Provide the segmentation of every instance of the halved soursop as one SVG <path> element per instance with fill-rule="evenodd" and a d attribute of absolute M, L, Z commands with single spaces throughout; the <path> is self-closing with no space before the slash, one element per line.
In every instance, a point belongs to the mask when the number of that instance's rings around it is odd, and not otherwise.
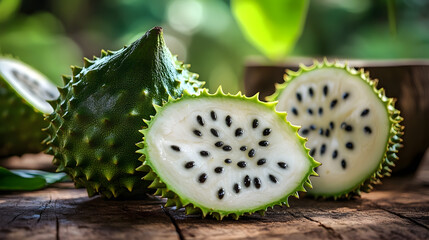
<path fill-rule="evenodd" d="M 317 174 L 312 170 L 319 165 L 309 155 L 309 149 L 305 147 L 305 139 L 297 135 L 298 128 L 286 121 L 286 113 L 275 112 L 275 103 L 264 103 L 259 101 L 257 95 L 248 98 L 240 94 L 234 95 L 225 95 L 220 88 L 213 96 L 206 89 L 199 96 L 186 94 L 179 100 L 172 99 L 162 107 L 156 107 L 157 114 L 147 122 L 148 128 L 141 130 L 145 140 L 137 145 L 143 148 L 137 152 L 142 154 L 143 165 L 136 170 L 149 172 L 143 179 L 153 181 L 149 188 L 157 188 L 156 195 L 168 198 L 166 206 L 185 207 L 187 214 L 201 212 L 204 217 L 208 214 L 220 219 L 229 215 L 237 220 L 242 214 L 258 212 L 262 214 L 269 207 L 283 204 L 288 205 L 288 197 L 292 195 L 298 197 L 298 191 L 305 191 L 304 186 L 311 187 L 309 176 Z"/>
<path fill-rule="evenodd" d="M 0 157 L 15 155 L 21 155 L 25 153 L 35 153 L 42 152 L 44 148 L 41 142 L 47 135 L 41 131 L 47 125 L 43 118 L 43 114 L 50 114 L 53 110 L 47 101 L 55 99 L 59 96 L 57 88 L 44 76 L 29 66 L 18 60 L 7 57 L 0 57 Z"/>
<path fill-rule="evenodd" d="M 316 62 L 310 67 L 301 66 L 300 70 L 296 72 L 288 71 L 285 77 L 285 83 L 276 86 L 277 92 L 266 99 L 278 101 L 277 110 L 288 112 L 290 121 L 294 124 L 301 125 L 300 134 L 308 139 L 308 146 L 311 150 L 310 154 L 323 165 L 316 169 L 320 177 L 312 179 L 313 189 L 309 190 L 309 194 L 317 197 L 348 198 L 357 195 L 362 191 L 368 192 L 372 189 L 372 185 L 378 183 L 383 176 L 389 176 L 394 163 L 398 159 L 397 154 L 402 142 L 403 128 L 400 124 L 402 120 L 400 113 L 394 106 L 396 99 L 387 98 L 383 89 L 377 89 L 377 80 L 370 80 L 369 75 L 362 70 L 357 70 L 336 62 L 331 64 L 325 59 L 322 63 Z"/>
<path fill-rule="evenodd" d="M 65 171 L 75 182 L 76 187 L 86 187 L 89 196 L 100 194 L 108 198 L 126 198 L 140 196 L 147 191 L 148 182 L 141 181 L 144 173 L 134 171 L 139 165 L 136 143 L 142 138 L 138 130 L 142 128 L 141 119 L 146 118 L 155 113 L 153 103 L 160 104 L 170 97 L 176 98 L 181 96 L 184 90 L 196 94 L 204 83 L 196 80 L 198 75 L 188 71 L 189 66 L 177 61 L 176 57 L 172 56 L 164 42 L 161 27 L 155 27 L 129 46 L 114 52 L 102 50 L 101 57 L 93 60 L 85 59 L 85 67 L 72 67 L 73 77 L 64 77 L 65 86 L 59 89 L 61 96 L 51 104 L 56 107 L 55 112 L 48 117 L 50 124 L 46 131 L 51 135 L 45 140 L 48 146 L 47 152 L 54 155 L 53 163 L 58 166 L 57 171 Z"/>

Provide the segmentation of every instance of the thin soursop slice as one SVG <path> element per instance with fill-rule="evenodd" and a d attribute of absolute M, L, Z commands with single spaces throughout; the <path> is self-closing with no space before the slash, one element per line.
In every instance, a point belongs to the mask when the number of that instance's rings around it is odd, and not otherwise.
<path fill-rule="evenodd" d="M 322 64 L 317 62 L 313 66 L 309 67 L 302 66 L 298 72 L 288 71 L 285 84 L 277 85 L 277 93 L 266 99 L 273 100 L 278 100 L 277 111 L 288 111 L 290 121 L 294 124 L 301 125 L 300 134 L 308 139 L 308 146 L 311 150 L 310 154 L 323 164 L 317 170 L 320 177 L 313 179 L 313 189 L 308 193 L 317 197 L 349 198 L 363 191 L 367 192 L 372 189 L 372 184 L 378 183 L 383 176 L 389 176 L 394 163 L 398 158 L 396 154 L 401 146 L 403 131 L 401 124 L 400 112 L 394 108 L 395 99 L 386 97 L 383 89 L 377 90 L 377 81 L 370 80 L 368 74 L 362 70 L 358 71 L 338 63 L 330 63 L 325 60 Z"/>
<path fill-rule="evenodd" d="M 50 124 L 46 130 L 51 135 L 45 140 L 49 147 L 47 152 L 54 155 L 54 164 L 58 166 L 57 171 L 64 171 L 71 176 L 77 187 L 85 186 L 90 196 L 98 193 L 108 198 L 115 197 L 127 198 L 142 195 L 147 189 L 148 182 L 140 181 L 145 173 L 135 171 L 139 164 L 136 143 L 142 138 L 138 130 L 142 128 L 141 119 L 154 114 L 155 110 L 152 104 L 161 104 L 170 97 L 176 98 L 181 96 L 184 90 L 194 93 L 198 92 L 203 83 L 196 80 L 197 75 L 188 71 L 188 66 L 180 62 L 173 56 L 165 45 L 162 35 L 162 29 L 157 27 L 150 30 L 142 37 L 127 47 L 115 52 L 107 51 L 102 51 L 102 56 L 93 60 L 85 59 L 85 68 L 73 67 L 73 77 L 64 77 L 65 87 L 59 89 L 61 95 L 57 101 L 51 103 L 56 107 L 55 112 L 48 117 Z"/>
<path fill-rule="evenodd" d="M 46 136 L 41 129 L 47 126 L 43 119 L 43 114 L 50 114 L 53 110 L 47 101 L 55 99 L 59 96 L 57 88 L 47 80 L 47 78 L 32 68 L 14 58 L 0 57 L 0 157 L 15 155 L 20 155 L 26 153 L 35 153 L 43 151 L 43 146 L 41 143 Z"/>
<path fill-rule="evenodd" d="M 288 204 L 288 197 L 292 195 L 298 197 L 298 191 L 305 191 L 304 186 L 311 187 L 309 176 L 316 173 L 312 170 L 319 165 L 309 155 L 309 150 L 304 145 L 306 141 L 296 133 L 298 128 L 286 121 L 286 113 L 275 112 L 275 103 L 263 103 L 257 100 L 257 96 L 248 98 L 240 94 L 234 95 L 224 95 L 220 88 L 217 93 L 210 95 L 206 90 L 198 96 L 185 94 L 180 100 L 171 100 L 162 107 L 156 107 L 157 113 L 150 121 L 146 121 L 148 128 L 141 131 L 144 135 L 144 141 L 140 143 L 143 164 L 138 170 L 149 172 L 143 179 L 153 181 L 149 188 L 157 188 L 156 195 L 168 198 L 167 206 L 185 207 L 188 214 L 202 211 L 203 216 L 209 214 L 219 219 L 229 215 L 236 219 L 245 213 L 259 212 L 263 214 L 266 209 L 275 205 Z"/>

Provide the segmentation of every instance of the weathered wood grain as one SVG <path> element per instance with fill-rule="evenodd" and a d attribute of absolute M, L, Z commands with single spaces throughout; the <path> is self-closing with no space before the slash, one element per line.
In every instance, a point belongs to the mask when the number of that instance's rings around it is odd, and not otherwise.
<path fill-rule="evenodd" d="M 71 183 L 61 183 L 40 191 L 28 192 L 0 193 L 0 239 L 143 239 L 301 239 L 429 239 L 429 153 L 425 156 L 426 162 L 415 176 L 385 179 L 384 184 L 379 186 L 371 194 L 363 194 L 362 198 L 345 201 L 315 200 L 310 198 L 290 199 L 290 207 L 276 207 L 270 210 L 263 216 L 256 215 L 244 216 L 240 220 L 226 219 L 219 221 L 209 218 L 203 219 L 198 215 L 185 216 L 183 210 L 162 209 L 163 202 L 156 198 L 128 201 L 119 201 L 105 200 L 99 197 L 88 198 L 85 189 L 75 189 Z"/>
<path fill-rule="evenodd" d="M 118 201 L 103 200 L 99 197 L 88 198 L 86 191 L 82 189 L 74 189 L 71 183 L 67 184 L 61 184 L 59 188 L 51 188 L 41 191 L 26 193 L 4 195 L 0 196 L 0 239 L 178 239 L 178 235 L 171 221 L 161 208 L 161 202 L 154 200 Z"/>

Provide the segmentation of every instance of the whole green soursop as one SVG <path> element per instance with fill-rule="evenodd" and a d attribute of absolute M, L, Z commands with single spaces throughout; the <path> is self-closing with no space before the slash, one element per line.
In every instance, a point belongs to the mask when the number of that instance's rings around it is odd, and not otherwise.
<path fill-rule="evenodd" d="M 178 100 L 171 100 L 161 107 L 156 107 L 157 114 L 145 123 L 149 126 L 141 131 L 145 140 L 137 145 L 143 148 L 138 151 L 142 156 L 143 165 L 137 169 L 147 173 L 143 179 L 152 182 L 149 188 L 157 188 L 156 195 L 168 198 L 166 206 L 185 207 L 187 214 L 201 212 L 203 216 L 211 215 L 219 220 L 229 215 L 237 220 L 242 214 L 257 212 L 263 214 L 266 208 L 284 204 L 288 206 L 288 196 L 298 196 L 298 191 L 305 191 L 304 186 L 311 187 L 309 176 L 317 174 L 312 170 L 319 165 L 309 155 L 309 149 L 304 146 L 306 140 L 297 134 L 298 128 L 286 121 L 286 113 L 275 112 L 275 103 L 264 103 L 259 101 L 256 95 L 250 98 L 240 95 L 224 95 L 220 88 L 217 93 L 210 95 L 206 89 L 199 96 L 186 94 Z"/>
<path fill-rule="evenodd" d="M 51 135 L 45 140 L 49 147 L 47 152 L 54 155 L 53 163 L 58 166 L 57 171 L 65 171 L 75 182 L 76 187 L 86 187 L 89 197 L 98 193 L 108 198 L 115 197 L 127 198 L 146 192 L 147 183 L 141 180 L 145 173 L 134 171 L 139 164 L 135 143 L 142 137 L 138 131 L 142 128 L 141 119 L 146 118 L 155 113 L 154 104 L 161 104 L 170 97 L 175 98 L 181 96 L 184 90 L 193 93 L 197 93 L 204 83 L 196 80 L 197 75 L 188 71 L 188 66 L 180 62 L 173 56 L 165 45 L 160 27 L 155 27 L 129 46 L 115 52 L 103 51 L 101 57 L 93 60 L 86 59 L 84 68 L 72 67 L 73 77 L 64 77 L 65 86 L 59 89 L 61 96 L 51 104 L 55 107 L 55 112 L 48 117 L 50 124 L 46 130 Z"/>
<path fill-rule="evenodd" d="M 7 57 L 0 57 L 0 157 L 15 155 L 20 155 L 26 153 L 37 153 L 43 151 L 44 147 L 41 143 L 46 136 L 46 134 L 42 132 L 42 128 L 46 127 L 46 123 L 43 119 L 43 114 L 50 114 L 53 110 L 46 100 L 56 99 L 59 95 L 57 88 L 47 80 L 47 78 L 32 68 L 21 62 L 15 59 Z"/>
<path fill-rule="evenodd" d="M 301 125 L 300 134 L 308 139 L 308 146 L 311 150 L 310 154 L 323 164 L 317 170 L 320 177 L 312 179 L 313 189 L 309 190 L 309 194 L 318 197 L 347 198 L 357 195 L 362 191 L 368 192 L 372 189 L 372 185 L 378 183 L 383 176 L 389 176 L 394 163 L 398 159 L 397 154 L 402 142 L 403 128 L 400 124 L 402 120 L 400 113 L 394 106 L 395 100 L 391 98 L 387 98 L 383 89 L 376 89 L 377 81 L 370 80 L 369 75 L 362 70 L 356 70 L 338 63 L 330 63 L 326 60 L 321 63 L 316 62 L 313 66 L 308 67 L 302 66 L 298 72 L 288 71 L 284 83 L 276 86 L 277 92 L 267 99 L 279 101 L 276 110 L 289 112 L 288 119 L 294 124 Z"/>

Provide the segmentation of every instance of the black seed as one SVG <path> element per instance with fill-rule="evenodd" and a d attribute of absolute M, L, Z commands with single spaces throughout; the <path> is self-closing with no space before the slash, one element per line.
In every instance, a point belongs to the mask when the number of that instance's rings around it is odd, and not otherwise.
<path fill-rule="evenodd" d="M 317 129 L 316 128 L 315 125 L 311 124 L 313 125 L 310 125 L 310 129 L 313 130 Z"/>
<path fill-rule="evenodd" d="M 338 101 L 339 100 L 336 99 L 332 100 L 330 104 L 330 108 L 333 109 L 336 105 Z"/>
<path fill-rule="evenodd" d="M 259 145 L 265 147 L 269 145 L 269 142 L 265 140 L 261 141 L 260 140 Z"/>
<path fill-rule="evenodd" d="M 206 173 L 202 173 L 199 177 L 199 179 L 198 179 L 200 183 L 204 183 L 207 179 L 207 174 Z"/>
<path fill-rule="evenodd" d="M 354 147 L 353 143 L 352 142 L 348 142 L 345 144 L 346 148 L 351 149 L 355 148 Z"/>
<path fill-rule="evenodd" d="M 243 133 L 243 129 L 239 128 L 237 128 L 235 132 L 235 136 L 238 137 L 242 135 Z"/>
<path fill-rule="evenodd" d="M 202 133 L 198 130 L 194 130 L 193 133 L 197 136 L 202 136 Z"/>
<path fill-rule="evenodd" d="M 303 135 L 307 135 L 309 132 L 309 130 L 307 129 L 302 129 L 301 132 Z"/>
<path fill-rule="evenodd" d="M 255 156 L 255 151 L 256 150 L 252 149 L 248 152 L 248 156 L 252 158 L 253 157 Z"/>
<path fill-rule="evenodd" d="M 343 169 L 346 169 L 346 163 L 345 159 L 342 159 L 341 161 L 341 165 Z"/>
<path fill-rule="evenodd" d="M 244 185 L 247 187 L 249 187 L 251 183 L 251 180 L 249 176 L 247 174 L 244 179 Z"/>
<path fill-rule="evenodd" d="M 319 134 L 323 136 L 324 132 L 324 131 L 321 127 L 319 130 Z"/>
<path fill-rule="evenodd" d="M 175 151 L 176 151 L 180 152 L 180 148 L 179 147 L 175 145 L 171 145 L 171 148 Z"/>
<path fill-rule="evenodd" d="M 263 130 L 263 136 L 267 136 L 271 133 L 271 129 L 269 128 L 267 128 Z"/>
<path fill-rule="evenodd" d="M 265 164 L 266 163 L 266 159 L 262 158 L 263 159 L 259 159 L 257 162 L 257 166 L 258 164 L 259 166 Z"/>
<path fill-rule="evenodd" d="M 215 173 L 222 173 L 224 169 L 222 168 L 224 167 L 216 167 L 214 170 Z"/>
<path fill-rule="evenodd" d="M 309 153 L 310 155 L 310 156 L 314 157 L 315 151 L 316 153 L 316 148 L 312 148 L 314 149 L 311 149 Z"/>
<path fill-rule="evenodd" d="M 318 111 L 319 115 L 323 115 L 323 108 L 319 107 Z"/>
<path fill-rule="evenodd" d="M 218 198 L 221 199 L 224 197 L 225 193 L 224 189 L 222 188 L 221 187 L 218 191 Z"/>
<path fill-rule="evenodd" d="M 324 144 L 323 143 L 321 147 L 320 154 L 323 155 L 325 153 L 326 149 L 326 145 Z"/>
<path fill-rule="evenodd" d="M 364 128 L 364 132 L 367 134 L 371 134 L 372 133 L 372 129 L 368 126 L 365 126 Z"/>
<path fill-rule="evenodd" d="M 200 151 L 200 155 L 203 157 L 205 157 L 209 156 L 209 152 L 205 151 Z"/>
<path fill-rule="evenodd" d="M 292 113 L 297 116 L 298 116 L 298 112 L 296 108 L 294 106 L 292 109 Z"/>
<path fill-rule="evenodd" d="M 311 116 L 313 114 L 313 110 L 309 108 L 308 107 L 307 111 Z"/>
<path fill-rule="evenodd" d="M 362 117 L 366 116 L 367 115 L 368 115 L 370 110 L 367 108 L 368 109 L 364 109 L 361 114 Z"/>
<path fill-rule="evenodd" d="M 276 177 L 270 174 L 269 173 L 269 178 L 273 183 L 277 183 L 278 181 Z"/>
<path fill-rule="evenodd" d="M 328 93 L 328 87 L 326 84 L 323 88 L 323 93 L 326 97 Z"/>
<path fill-rule="evenodd" d="M 232 122 L 231 116 L 227 115 L 229 116 L 226 116 L 225 121 L 226 124 L 229 128 L 231 126 Z"/>
<path fill-rule="evenodd" d="M 214 119 L 214 122 L 217 118 L 217 116 L 215 112 L 213 111 L 211 111 L 210 115 L 213 121 Z"/>
<path fill-rule="evenodd" d="M 214 144 L 216 147 L 222 147 L 224 143 L 221 141 L 219 141 Z"/>
<path fill-rule="evenodd" d="M 342 97 L 345 101 L 349 96 L 349 93 L 347 92 L 345 92 Z"/>
<path fill-rule="evenodd" d="M 261 180 L 258 178 L 254 178 L 254 184 L 257 189 L 259 189 L 261 186 Z"/>
<path fill-rule="evenodd" d="M 242 151 L 246 151 L 247 149 L 247 147 L 245 146 L 241 146 L 240 149 Z"/>
<path fill-rule="evenodd" d="M 241 168 L 245 168 L 247 164 L 246 163 L 245 161 L 240 161 L 237 163 L 237 167 L 238 166 Z"/>
<path fill-rule="evenodd" d="M 330 130 L 327 128 L 325 131 L 325 136 L 328 137 L 330 136 Z"/>
<path fill-rule="evenodd" d="M 189 161 L 191 162 L 187 162 L 185 165 L 185 168 L 189 169 L 195 166 L 195 162 L 193 161 Z"/>
<path fill-rule="evenodd" d="M 336 159 L 338 155 L 338 151 L 336 150 L 334 150 L 332 154 L 332 158 L 335 159 Z"/>
<path fill-rule="evenodd" d="M 334 129 L 334 122 L 331 121 L 329 124 L 331 129 Z"/>
<path fill-rule="evenodd" d="M 347 125 L 345 122 L 342 122 L 340 126 L 343 130 Z"/>
<path fill-rule="evenodd" d="M 228 158 L 223 161 L 228 164 L 232 163 L 232 160 Z"/>
<path fill-rule="evenodd" d="M 346 125 L 344 129 L 346 130 L 344 131 L 351 132 L 353 129 L 354 128 L 350 125 Z"/>
<path fill-rule="evenodd" d="M 313 89 L 310 87 L 308 90 L 310 96 L 313 97 L 314 93 Z"/>
<path fill-rule="evenodd" d="M 303 101 L 302 100 L 302 97 L 300 93 L 296 93 L 296 97 L 299 102 Z"/>
<path fill-rule="evenodd" d="M 233 188 L 236 193 L 239 193 L 241 189 L 240 185 L 237 183 L 233 185 L 235 186 Z"/>
<path fill-rule="evenodd" d="M 285 162 L 279 162 L 277 163 L 280 168 L 286 169 L 288 166 Z"/>
<path fill-rule="evenodd" d="M 219 137 L 218 131 L 215 129 L 211 128 L 210 130 L 213 136 L 218 137 Z"/>
<path fill-rule="evenodd" d="M 226 151 L 231 151 L 232 149 L 232 147 L 228 145 L 224 145 L 226 146 L 223 146 L 223 150 Z"/>
<path fill-rule="evenodd" d="M 204 121 L 200 115 L 198 115 L 197 118 L 196 117 L 198 123 L 202 126 L 204 126 Z"/>
<path fill-rule="evenodd" d="M 252 123 L 252 127 L 255 128 L 257 128 L 259 125 L 259 121 L 256 119 L 254 119 Z"/>

